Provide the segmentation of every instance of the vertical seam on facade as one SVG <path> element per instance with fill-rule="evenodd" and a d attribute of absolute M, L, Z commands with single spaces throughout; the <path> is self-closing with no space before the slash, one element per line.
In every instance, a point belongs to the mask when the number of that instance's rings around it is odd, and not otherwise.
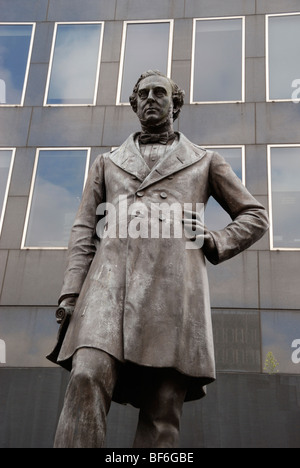
<path fill-rule="evenodd" d="M 32 119 L 33 113 L 33 105 L 31 108 L 31 112 L 29 121 L 28 132 L 26 142 L 26 147 L 30 146 L 29 145 L 29 139 L 31 128 Z"/>
<path fill-rule="evenodd" d="M 7 255 L 6 259 L 5 264 L 3 275 L 2 283 L 0 293 L 0 300 L 1 300 L 4 287 L 5 278 L 6 276 L 6 272 L 8 263 L 8 259 L 10 251 L 11 250 L 7 250 Z"/>

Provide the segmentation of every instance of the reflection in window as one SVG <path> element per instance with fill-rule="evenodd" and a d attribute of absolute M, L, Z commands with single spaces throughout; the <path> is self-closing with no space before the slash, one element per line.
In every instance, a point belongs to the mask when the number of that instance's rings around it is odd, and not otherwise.
<path fill-rule="evenodd" d="M 33 39 L 34 24 L 0 24 L 0 105 L 23 105 L 25 91 L 29 66 L 30 61 L 30 57 Z"/>
<path fill-rule="evenodd" d="M 11 173 L 13 164 L 14 154 L 14 150 L 10 149 L 5 150 L 0 150 L 0 232 L 2 226 L 4 215 L 8 191 Z"/>
<path fill-rule="evenodd" d="M 269 164 L 270 186 L 271 193 L 270 202 L 271 203 L 270 210 L 272 214 L 271 241 L 272 248 L 277 248 L 300 249 L 300 219 L 299 215 L 300 197 L 300 188 L 299 184 L 300 172 L 300 146 L 296 147 L 269 147 Z"/>
<path fill-rule="evenodd" d="M 67 246 L 71 229 L 81 198 L 89 156 L 89 149 L 64 149 L 54 150 L 48 149 L 38 151 L 37 160 L 28 212 L 24 235 L 23 244 L 24 247 L 38 248 L 63 248 Z"/>
<path fill-rule="evenodd" d="M 210 196 L 205 213 L 205 224 L 209 230 L 218 230 L 222 229 L 226 226 L 232 221 L 230 217 L 227 213 L 212 196 L 211 198 Z M 244 148 L 240 147 L 224 148 L 220 148 L 208 148 L 211 150 L 216 151 L 221 154 L 230 165 L 238 177 L 245 183 L 244 164 Z"/>
<path fill-rule="evenodd" d="M 300 26 L 300 14 L 296 15 L 272 16 L 267 17 L 268 37 L 268 69 L 269 71 L 268 100 L 291 100 L 292 98 L 294 80 L 300 79 L 299 58 Z"/>
<path fill-rule="evenodd" d="M 279 363 L 277 370 L 282 373 L 300 374 L 300 316 L 299 312 L 283 311 L 267 311 L 261 313 L 262 352 L 262 363 L 264 367 L 268 353 L 272 353 L 272 357 Z"/>
<path fill-rule="evenodd" d="M 194 51 L 192 73 L 192 87 L 191 98 L 193 103 L 198 102 L 231 102 L 244 101 L 244 18 L 227 18 L 220 19 L 194 20 Z"/>
<path fill-rule="evenodd" d="M 133 88 L 140 75 L 149 69 L 158 70 L 170 77 L 171 65 L 171 44 L 173 25 L 173 21 L 167 22 L 159 22 L 129 23 L 124 23 L 123 45 L 123 49 L 120 67 L 118 98 L 117 104 L 129 102 L 129 97 L 132 93 Z"/>
<path fill-rule="evenodd" d="M 95 103 L 99 71 L 101 47 L 103 28 L 102 23 L 87 23 L 85 24 L 58 24 L 56 28 L 55 40 L 49 70 L 51 73 L 48 78 L 48 93 L 46 93 L 46 104 L 51 105 L 94 105 Z"/>

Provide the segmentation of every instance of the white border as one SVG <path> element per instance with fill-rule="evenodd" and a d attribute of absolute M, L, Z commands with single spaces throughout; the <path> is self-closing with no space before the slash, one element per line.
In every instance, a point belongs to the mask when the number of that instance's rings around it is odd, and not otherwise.
<path fill-rule="evenodd" d="M 193 30 L 192 49 L 191 72 L 191 79 L 190 100 L 190 104 L 215 104 L 238 103 L 245 103 L 245 16 L 234 16 L 230 17 L 221 17 L 199 18 L 193 18 Z M 194 82 L 195 60 L 196 36 L 196 25 L 197 21 L 227 20 L 231 20 L 232 19 L 242 19 L 242 76 L 241 91 L 242 93 L 241 100 L 227 101 L 194 101 Z"/>
<path fill-rule="evenodd" d="M 104 32 L 105 21 L 81 21 L 79 22 L 56 22 L 54 28 L 49 65 L 46 86 L 43 107 L 84 107 L 95 106 L 96 104 L 98 89 L 100 73 L 100 69 L 102 52 Z M 58 26 L 63 25 L 80 25 L 84 24 L 97 24 L 97 25 L 101 24 L 101 31 L 99 44 L 98 55 L 98 60 L 96 72 L 95 86 L 94 91 L 93 103 L 85 104 L 51 104 L 47 103 L 48 96 L 53 64 L 55 49 L 57 32 Z"/>
<path fill-rule="evenodd" d="M 122 42 L 121 51 L 118 82 L 116 104 L 118 106 L 128 106 L 131 104 L 128 102 L 123 102 L 125 103 L 120 102 L 122 86 L 123 74 L 125 57 L 125 53 L 127 34 L 127 28 L 128 24 L 150 24 L 165 23 L 169 23 L 170 26 L 169 31 L 168 59 L 167 68 L 167 76 L 171 79 L 172 60 L 173 46 L 174 19 L 168 19 L 164 20 L 150 20 L 128 21 L 124 21 L 123 26 Z"/>
<path fill-rule="evenodd" d="M 266 102 L 293 102 L 295 103 L 300 102 L 300 99 L 293 99 L 292 97 L 289 99 L 270 99 L 270 78 L 269 55 L 269 18 L 272 17 L 295 16 L 300 16 L 300 12 L 296 12 L 294 13 L 287 13 L 271 14 L 267 14 L 265 17 L 265 32 L 266 36 L 265 41 L 266 47 L 266 51 L 265 56 L 266 54 L 266 60 L 265 64 L 266 68 Z M 295 77 L 295 79 L 300 77 L 299 75 L 299 77 Z M 291 93 L 292 95 L 292 91 L 291 89 Z"/>
<path fill-rule="evenodd" d="M 203 145 L 203 148 L 211 150 L 214 149 L 232 149 L 239 148 L 241 149 L 242 163 L 242 182 L 245 187 L 246 185 L 246 164 L 245 149 L 245 145 L 208 145 L 210 146 Z M 222 152 L 220 152 L 220 153 L 222 157 Z M 227 159 L 225 158 L 224 158 L 225 160 Z"/>
<path fill-rule="evenodd" d="M 269 231 L 270 235 L 270 251 L 300 251 L 300 248 L 294 248 L 274 247 L 274 243 L 273 234 L 274 234 L 273 227 L 273 211 L 272 188 L 272 169 L 271 152 L 272 148 L 300 148 L 300 144 L 271 144 L 267 145 L 268 177 L 269 207 L 270 227 Z"/>
<path fill-rule="evenodd" d="M 12 174 L 14 163 L 16 151 L 16 148 L 2 148 L 1 146 L 0 151 L 1 154 L 1 151 L 11 151 L 11 159 L 8 174 L 4 196 L 1 212 L 0 210 L 0 235 L 1 235 L 5 214 L 8 198 L 8 196 Z"/>
<path fill-rule="evenodd" d="M 27 86 L 30 66 L 32 54 L 33 45 L 34 41 L 36 25 L 36 23 L 32 22 L 2 22 L 1 21 L 0 26 L 14 26 L 31 25 L 32 27 L 30 43 L 28 51 L 27 63 L 25 73 L 21 98 L 21 102 L 18 104 L 0 104 L 0 107 L 23 107 L 24 105 L 25 97 Z"/>
<path fill-rule="evenodd" d="M 85 150 L 87 151 L 86 164 L 84 177 L 83 190 L 85 185 L 87 178 L 89 170 L 91 151 L 91 147 L 44 147 L 36 149 L 36 153 L 33 172 L 30 190 L 27 208 L 22 238 L 21 245 L 21 250 L 67 250 L 67 246 L 61 247 L 41 247 L 27 246 L 25 245 L 27 234 L 28 225 L 30 217 L 32 200 L 34 192 L 35 185 L 38 166 L 40 152 L 45 151 L 80 151 Z"/>

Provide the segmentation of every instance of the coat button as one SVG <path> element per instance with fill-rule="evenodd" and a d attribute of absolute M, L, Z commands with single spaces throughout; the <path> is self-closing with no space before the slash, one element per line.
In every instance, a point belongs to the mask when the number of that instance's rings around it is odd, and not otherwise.
<path fill-rule="evenodd" d="M 161 198 L 166 199 L 167 198 L 167 194 L 165 192 L 161 192 L 160 195 Z"/>
<path fill-rule="evenodd" d="M 140 191 L 138 192 L 137 193 L 138 198 L 139 197 L 143 197 L 144 195 L 144 191 Z"/>

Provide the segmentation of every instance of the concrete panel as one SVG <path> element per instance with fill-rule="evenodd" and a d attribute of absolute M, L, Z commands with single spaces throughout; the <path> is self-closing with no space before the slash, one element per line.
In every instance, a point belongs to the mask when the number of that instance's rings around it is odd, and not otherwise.
<path fill-rule="evenodd" d="M 178 85 L 182 89 L 185 91 L 185 102 L 189 102 L 190 98 L 190 75 L 189 70 L 190 72 L 191 62 L 189 61 L 175 61 L 173 62 L 172 71 L 172 78 Z M 184 106 L 182 112 L 184 112 L 185 107 Z M 179 122 L 177 121 L 174 123 L 176 124 Z"/>
<path fill-rule="evenodd" d="M 8 0 L 0 0 L 1 21 L 13 22 L 16 21 L 20 22 L 25 21 L 42 21 L 46 19 L 47 8 L 48 4 L 48 0 Z"/>
<path fill-rule="evenodd" d="M 151 2 L 147 0 L 117 0 L 116 13 L 115 19 L 120 20 L 131 20 L 162 19 L 166 19 L 179 18 L 184 16 L 184 2 L 181 0 L 151 0 Z"/>
<path fill-rule="evenodd" d="M 7 367 L 51 367 L 55 366 L 46 357 L 55 345 L 58 328 L 55 317 L 55 308 L 29 308 L 21 307 L 17 308 L 13 307 L 6 308 L 0 306 L 0 338 L 6 343 L 6 363 L 0 363 L 0 368 Z"/>
<path fill-rule="evenodd" d="M 90 146 L 100 146 L 104 114 L 104 108 L 100 107 L 64 107 L 60 108 L 52 107 L 46 107 L 44 108 L 34 108 L 33 113 L 29 136 L 29 146 L 69 146 L 73 147 Z"/>
<path fill-rule="evenodd" d="M 238 15 L 250 15 L 255 13 L 255 2 L 247 0 L 226 0 L 224 3 L 224 0 L 212 0 L 208 1 L 204 0 L 186 0 L 185 12 L 185 16 L 193 18 L 196 17 L 208 17 Z"/>
<path fill-rule="evenodd" d="M 114 19 L 116 0 L 88 0 L 83 4 L 81 0 L 72 0 L 71 5 L 69 0 L 49 0 L 49 6 L 47 19 L 51 21 L 99 21 Z"/>
<path fill-rule="evenodd" d="M 103 63 L 101 64 L 99 85 L 98 90 L 97 101 L 97 105 L 109 105 L 114 106 L 116 103 L 117 88 L 118 82 L 118 78 L 119 64 L 116 62 L 112 63 Z"/>
<path fill-rule="evenodd" d="M 48 64 L 31 64 L 30 68 L 29 75 L 28 83 L 25 97 L 25 101 L 24 106 L 43 106 L 44 98 L 44 94 L 46 85 L 48 70 Z"/>
<path fill-rule="evenodd" d="M 246 61 L 246 102 L 266 102 L 265 79 L 265 58 L 247 58 Z"/>
<path fill-rule="evenodd" d="M 48 251 L 44 250 L 32 251 L 19 251 L 11 250 L 9 254 L 0 305 L 15 305 L 56 306 L 59 295 L 61 290 L 66 263 L 66 251 Z"/>
<path fill-rule="evenodd" d="M 213 308 L 258 308 L 258 273 L 257 256 L 256 252 L 247 251 L 217 266 L 207 263 L 209 279 L 211 300 L 211 304 Z"/>
<path fill-rule="evenodd" d="M 203 145 L 218 145 L 251 144 L 255 143 L 255 115 L 255 108 L 253 104 L 218 104 L 216 105 L 185 105 L 179 118 L 179 128 L 187 137 L 196 143 Z"/>
<path fill-rule="evenodd" d="M 26 146 L 31 114 L 31 108 L 6 108 L 2 107 L 4 108 L 0 108 L 0 146 L 7 147 Z"/>
<path fill-rule="evenodd" d="M 258 14 L 271 13 L 281 13 L 294 12 L 298 12 L 300 11 L 299 0 L 272 0 L 272 3 L 268 0 L 257 0 L 256 3 L 256 13 Z"/>
<path fill-rule="evenodd" d="M 54 28 L 54 23 L 46 22 L 40 22 L 36 24 L 35 35 L 33 47 L 32 52 L 31 63 L 49 63 L 50 54 L 52 43 Z"/>
<path fill-rule="evenodd" d="M 4 278 L 6 266 L 7 259 L 8 255 L 8 251 L 2 250 L 0 250 L 0 293 L 2 290 L 3 280 Z"/>
<path fill-rule="evenodd" d="M 103 45 L 102 49 L 101 62 L 119 62 L 120 58 L 122 37 L 123 27 L 123 21 L 106 21 L 104 28 L 104 36 Z"/>
<path fill-rule="evenodd" d="M 252 194 L 261 195 L 268 195 L 267 172 L 267 149 L 266 145 L 248 145 L 246 148 L 246 185 L 248 189 Z"/>
<path fill-rule="evenodd" d="M 262 308 L 271 309 L 295 309 L 299 310 L 300 298 L 299 282 L 300 274 L 300 252 L 286 252 L 278 251 L 276 252 L 259 252 L 260 291 L 260 303 Z"/>
<path fill-rule="evenodd" d="M 109 107 L 106 108 L 105 119 L 102 143 L 103 146 L 119 146 L 127 139 L 130 134 L 140 130 L 140 125 L 136 114 L 132 111 L 131 106 L 127 106 Z"/>
<path fill-rule="evenodd" d="M 257 103 L 256 108 L 256 126 L 257 142 L 258 144 L 263 143 L 270 144 L 281 143 L 283 144 L 300 143 L 299 123 L 300 113 L 300 104 L 296 104 L 291 102 L 283 102 L 279 103 Z"/>
<path fill-rule="evenodd" d="M 250 16 L 246 16 L 246 25 L 245 32 L 246 36 L 245 40 L 246 52 L 246 57 L 265 57 L 265 15 L 252 15 Z"/>
<path fill-rule="evenodd" d="M 26 212 L 28 199 L 27 197 L 8 197 L 8 198 L 2 231 L 0 241 L 0 248 L 9 249 L 19 249 L 21 245 L 22 236 Z"/>
<path fill-rule="evenodd" d="M 193 23 L 188 19 L 181 19 L 175 21 L 174 30 L 173 55 L 173 60 L 191 60 L 192 54 L 192 45 Z"/>
<path fill-rule="evenodd" d="M 10 197 L 17 196 L 17 197 L 24 196 L 28 196 L 29 194 L 36 152 L 36 148 L 18 148 L 16 152 L 14 164 L 10 186 L 9 193 Z"/>

